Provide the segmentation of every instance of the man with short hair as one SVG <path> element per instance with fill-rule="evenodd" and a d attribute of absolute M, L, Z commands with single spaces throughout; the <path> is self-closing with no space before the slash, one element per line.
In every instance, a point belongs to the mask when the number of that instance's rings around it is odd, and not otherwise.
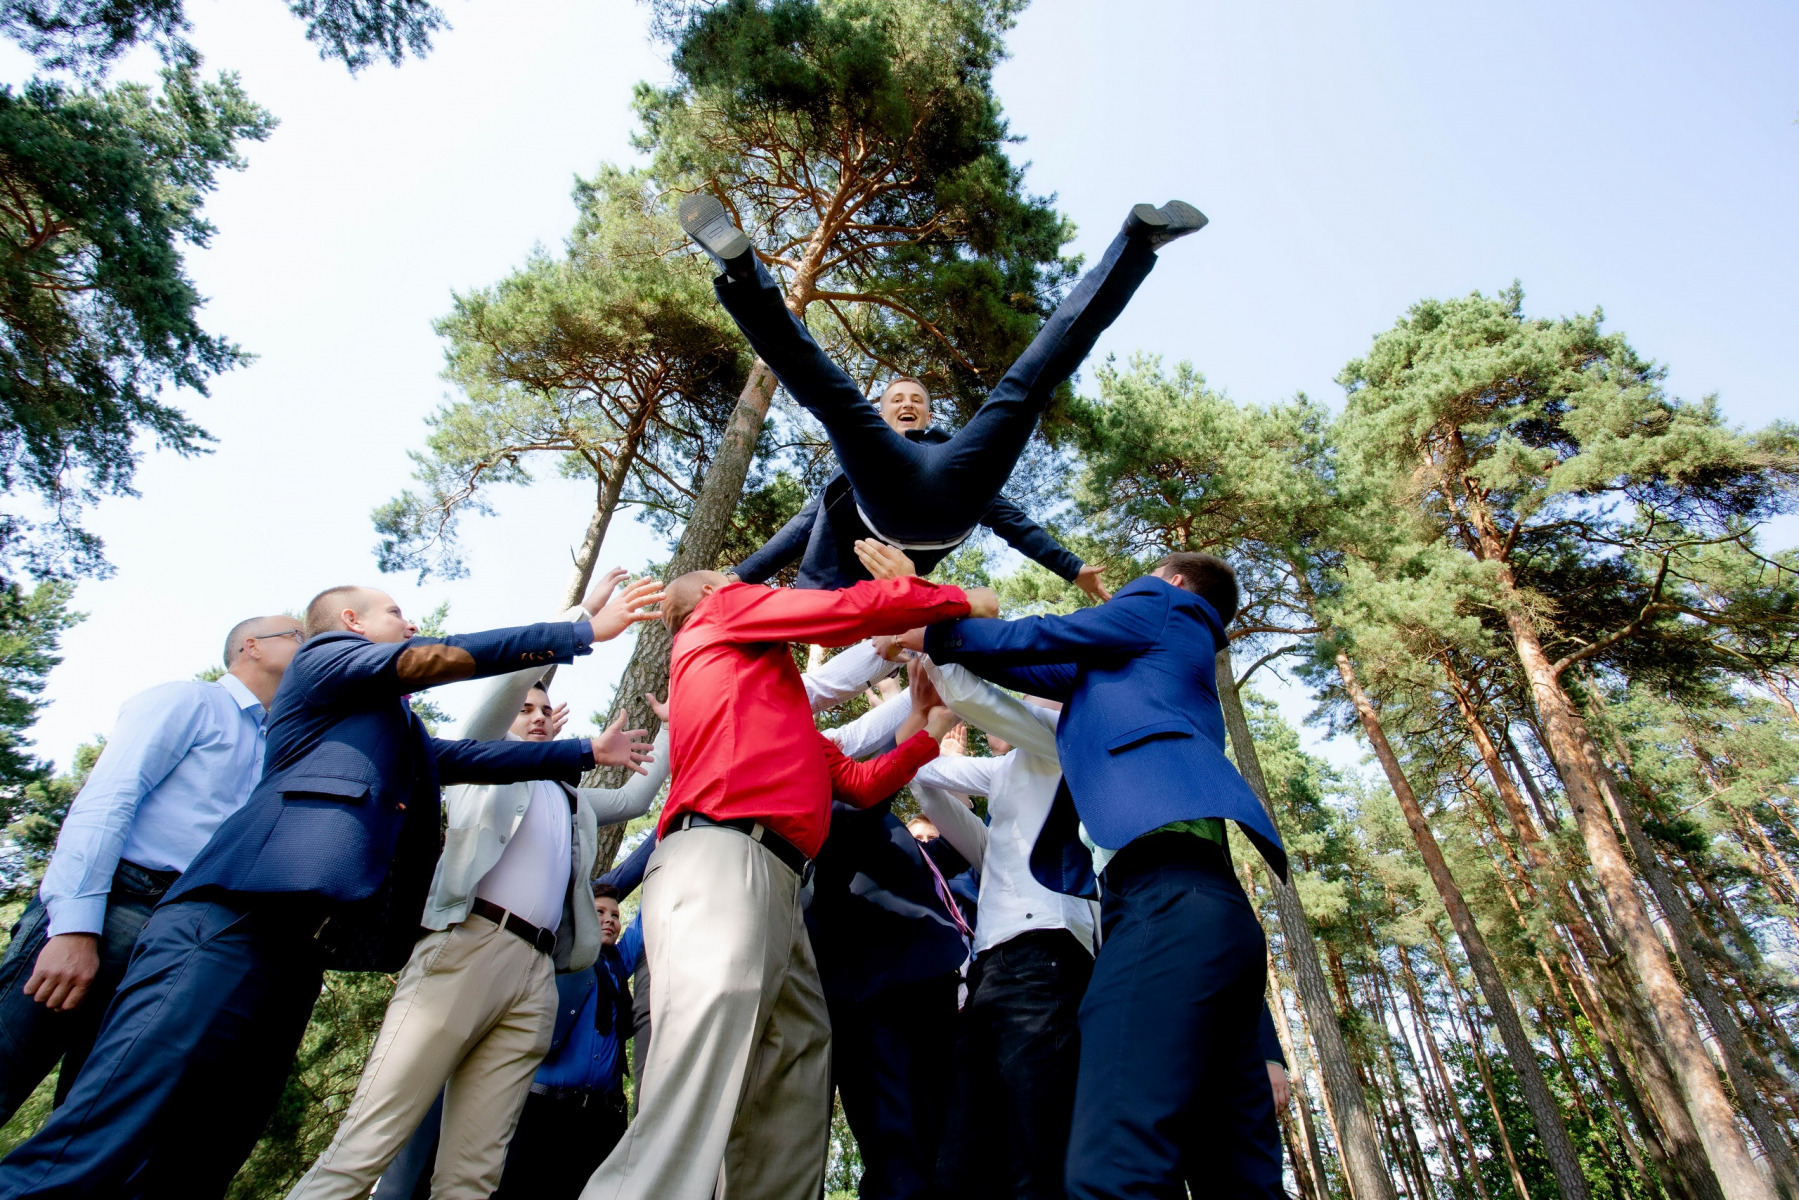
<path fill-rule="evenodd" d="M 326 969 L 397 971 L 407 961 L 439 849 L 441 782 L 509 782 L 559 776 L 573 780 L 597 758 L 586 739 L 546 743 L 449 741 L 430 737 L 405 697 L 445 682 L 567 662 L 642 616 L 603 621 L 591 597 L 585 619 L 441 638 L 421 637 L 391 597 L 374 589 L 342 587 L 321 592 L 307 608 L 308 639 L 295 655 L 272 704 L 263 776 L 245 805 L 222 823 L 148 920 L 79 1080 L 45 1127 L 0 1163 L 0 1200 L 37 1196 L 221 1196 L 273 1111 Z M 640 743 L 624 751 L 600 749 L 600 758 L 629 764 L 649 749 Z"/>
<path fill-rule="evenodd" d="M 224 819 L 241 808 L 261 774 L 267 709 L 302 636 L 295 618 L 278 615 L 248 618 L 232 627 L 224 646 L 225 673 L 215 682 L 192 680 L 162 684 L 128 699 L 98 761 L 65 817 L 41 886 L 15 927 L 0 970 L 0 1125 L 7 1120 L 61 1058 L 55 1101 L 63 1102 L 81 1069 L 141 929 L 168 886 L 188 865 Z"/>
<path fill-rule="evenodd" d="M 1261 928 L 1231 868 L 1223 821 L 1234 820 L 1283 879 L 1287 858 L 1266 810 L 1224 755 L 1224 724 L 1215 684 L 1215 661 L 1239 602 L 1231 567 L 1208 554 L 1174 553 L 1105 604 L 1060 616 L 947 622 L 899 639 L 942 663 L 957 662 L 1001 686 L 1065 702 L 1055 741 L 1065 778 L 1032 852 L 1032 872 L 1047 885 L 1067 894 L 1092 895 L 1100 874 L 1103 940 L 1080 1013 L 1081 1056 L 1065 1185 L 1073 1200 L 1182 1195 L 1184 1188 L 1274 1198 L 1280 1191 L 1280 1157 L 1266 1139 L 1272 1095 L 1255 1028 L 1263 1007 L 1266 950 Z"/>
<path fill-rule="evenodd" d="M 931 428 L 929 396 L 915 379 L 892 380 L 876 410 L 859 385 L 825 355 L 786 300 L 746 235 L 735 227 L 719 199 L 702 191 L 681 200 L 679 222 L 720 268 L 714 290 L 760 359 L 769 366 L 792 397 L 824 425 L 842 470 L 763 551 L 739 566 L 739 577 L 760 582 L 803 552 L 800 586 L 830 589 L 870 577 L 852 551 L 853 542 L 868 535 L 905 551 L 925 574 L 983 524 L 1019 549 L 1102 600 L 1106 595 L 1097 566 L 1083 565 L 1000 495 L 1044 410 L 1147 276 L 1162 245 L 1203 228 L 1207 217 L 1183 201 L 1136 205 L 1096 266 L 1075 286 L 975 414 L 953 435 Z"/>
<path fill-rule="evenodd" d="M 446 791 L 447 833 L 421 923 L 428 932 L 411 950 L 357 1089 L 329 1146 L 289 1193 L 289 1200 L 354 1200 L 367 1194 L 443 1090 L 445 1102 L 431 1189 L 436 1200 L 485 1200 L 500 1183 L 507 1145 L 555 1026 L 558 971 L 586 972 L 601 956 L 604 937 L 587 888 L 602 828 L 645 813 L 668 776 L 666 730 L 651 765 L 622 788 L 582 788 L 552 779 L 454 786 Z M 470 740 L 548 743 L 554 735 L 553 711 L 540 666 L 489 679 L 459 733 Z M 612 596 L 626 572 L 614 569 L 595 584 L 599 621 L 622 620 L 661 598 L 659 583 L 645 579 Z M 598 741 L 624 749 L 623 710 Z M 563 615 L 568 622 L 588 617 L 579 607 Z M 647 699 L 660 717 L 667 712 L 653 696 Z"/>
<path fill-rule="evenodd" d="M 707 1200 L 717 1192 L 775 1200 L 815 1200 L 822 1185 L 829 1126 L 829 1026 L 800 903 L 802 886 L 827 832 L 832 796 L 863 808 L 893 794 L 936 749 L 945 726 L 925 729 L 872 762 L 857 764 L 817 731 L 789 642 L 840 645 L 952 615 L 998 609 L 993 593 L 933 585 L 914 579 L 861 583 L 839 592 L 766 588 L 704 570 L 670 582 L 662 616 L 673 637 L 670 677 L 672 787 L 643 886 L 641 912 L 653 977 L 653 1038 L 637 1119 L 582 1193 L 586 1200 Z"/>
<path fill-rule="evenodd" d="M 625 1067 L 625 1045 L 633 1031 L 632 996 L 628 983 L 643 955 L 642 924 L 635 922 L 621 936 L 620 891 L 614 886 L 596 881 L 592 886 L 593 906 L 599 917 L 603 943 L 599 959 L 588 969 L 557 976 L 558 1003 L 550 1048 L 534 1078 L 506 1158 L 504 1175 L 494 1200 L 574 1200 L 623 1135 L 627 1124 L 622 1080 Z"/>

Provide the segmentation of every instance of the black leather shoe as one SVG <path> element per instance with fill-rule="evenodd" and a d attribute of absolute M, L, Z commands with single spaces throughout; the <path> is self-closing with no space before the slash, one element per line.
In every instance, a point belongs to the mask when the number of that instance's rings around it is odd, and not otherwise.
<path fill-rule="evenodd" d="M 748 237 L 732 223 L 729 213 L 715 196 L 702 192 L 686 196 L 680 202 L 677 213 L 678 220 L 683 229 L 713 260 L 723 272 L 738 278 L 754 272 L 753 247 Z"/>
<path fill-rule="evenodd" d="M 1125 234 L 1145 237 L 1152 248 L 1158 249 L 1169 242 L 1197 231 L 1208 224 L 1208 217 L 1190 204 L 1177 200 L 1171 200 L 1159 208 L 1143 202 L 1134 206 L 1123 227 Z"/>

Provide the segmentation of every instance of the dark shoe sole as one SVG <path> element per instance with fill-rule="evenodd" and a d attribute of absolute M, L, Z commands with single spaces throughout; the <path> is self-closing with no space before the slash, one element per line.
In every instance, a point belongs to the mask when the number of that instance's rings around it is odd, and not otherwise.
<path fill-rule="evenodd" d="M 1209 223 L 1205 214 L 1192 205 L 1178 200 L 1172 200 L 1159 207 L 1146 203 L 1135 204 L 1125 226 L 1126 233 L 1138 233 L 1147 238 L 1152 246 L 1158 248 L 1178 238 L 1198 231 Z"/>
<path fill-rule="evenodd" d="M 701 192 L 684 197 L 678 207 L 677 218 L 684 231 L 708 253 L 722 263 L 739 258 L 752 250 L 750 239 L 731 222 L 730 215 L 719 200 L 711 194 Z"/>

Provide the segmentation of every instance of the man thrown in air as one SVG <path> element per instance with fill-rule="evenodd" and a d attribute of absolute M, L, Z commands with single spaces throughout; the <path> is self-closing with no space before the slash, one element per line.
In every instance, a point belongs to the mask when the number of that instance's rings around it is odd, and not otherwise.
<path fill-rule="evenodd" d="M 1150 272 L 1160 246 L 1205 226 L 1206 216 L 1184 201 L 1136 205 L 1097 265 L 1082 278 L 965 426 L 952 435 L 932 427 L 929 396 L 913 379 L 892 381 L 876 407 L 846 373 L 827 357 L 786 304 L 780 286 L 762 265 L 749 238 L 737 228 L 717 197 L 702 193 L 683 199 L 678 215 L 684 229 L 721 268 L 714 290 L 757 354 L 771 368 L 787 391 L 825 426 L 842 471 L 773 540 L 735 572 L 744 580 L 760 582 L 803 553 L 799 586 L 834 590 L 869 577 L 852 550 L 855 540 L 871 535 L 908 553 L 922 575 L 984 524 L 1034 559 L 1101 599 L 1106 596 L 1097 567 L 1083 565 L 999 494 L 1057 387 L 1071 375 Z"/>

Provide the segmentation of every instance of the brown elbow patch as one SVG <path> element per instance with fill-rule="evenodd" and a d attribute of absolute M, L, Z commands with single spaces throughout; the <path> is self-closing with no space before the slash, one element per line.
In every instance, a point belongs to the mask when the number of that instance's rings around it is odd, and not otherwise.
<path fill-rule="evenodd" d="M 410 647 L 402 652 L 396 661 L 398 677 L 402 683 L 414 688 L 422 688 L 469 678 L 474 674 L 476 665 L 473 657 L 464 649 L 442 644 L 429 644 Z"/>

